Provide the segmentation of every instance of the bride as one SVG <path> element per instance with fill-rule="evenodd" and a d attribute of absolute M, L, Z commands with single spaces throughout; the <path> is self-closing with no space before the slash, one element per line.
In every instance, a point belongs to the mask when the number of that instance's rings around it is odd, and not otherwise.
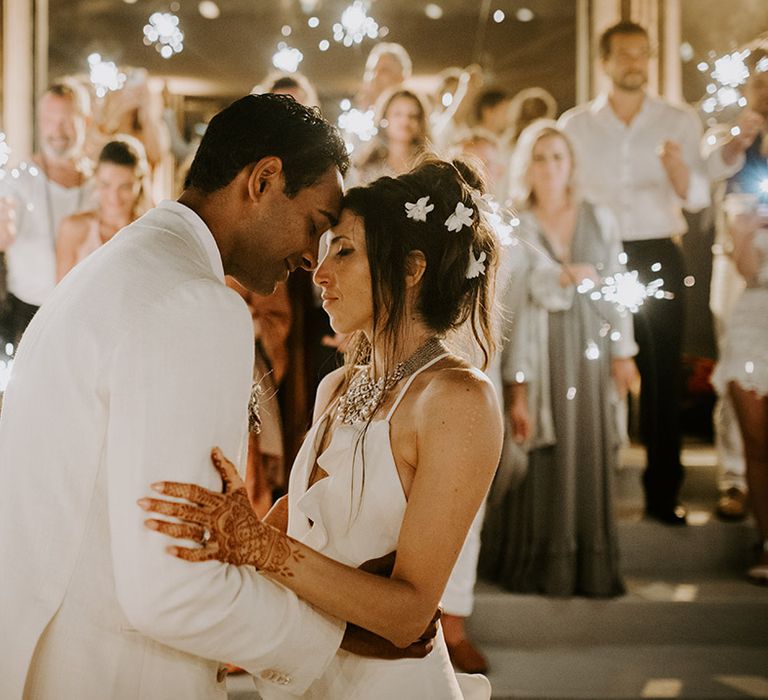
<path fill-rule="evenodd" d="M 465 163 L 430 160 L 398 178 L 385 177 L 346 194 L 339 224 L 326 234 L 323 257 L 314 275 L 333 328 L 340 333 L 356 333 L 344 366 L 326 377 L 318 390 L 313 423 L 293 466 L 288 493 L 262 521 L 252 511 L 236 468 L 216 449 L 211 458 L 225 482 L 223 495 L 192 485 L 163 482 L 152 487 L 166 496 L 186 499 L 189 503 L 142 498 L 144 509 L 183 521 L 147 520 L 147 527 L 170 536 L 200 542 L 201 548 L 169 547 L 169 553 L 192 562 L 214 559 L 238 565 L 251 565 L 327 613 L 376 633 L 402 648 L 412 644 L 429 624 L 474 517 L 488 489 L 499 458 L 502 436 L 501 418 L 493 388 L 485 376 L 445 348 L 444 336 L 466 323 L 487 359 L 492 349 L 490 322 L 493 274 L 497 260 L 497 241 L 477 207 L 477 176 Z M 381 660 L 360 657 L 340 650 L 324 675 L 313 684 L 304 698 L 420 699 L 490 698 L 490 683 L 482 676 L 455 676 L 441 634 L 437 635 L 433 651 L 424 659 Z M 357 568 L 366 561 L 396 552 L 392 573 L 387 579 Z M 259 686 L 264 698 L 281 697 L 279 690 Z"/>

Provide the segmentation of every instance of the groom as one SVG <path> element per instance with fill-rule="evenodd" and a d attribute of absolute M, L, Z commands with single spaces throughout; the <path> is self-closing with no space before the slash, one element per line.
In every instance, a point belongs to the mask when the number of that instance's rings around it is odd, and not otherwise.
<path fill-rule="evenodd" d="M 145 515 L 135 504 L 160 477 L 217 487 L 209 456 L 212 444 L 244 458 L 253 348 L 251 318 L 240 297 L 223 284 L 227 273 L 252 290 L 267 295 L 297 267 L 314 268 L 319 237 L 338 219 L 342 176 L 349 166 L 344 145 L 334 128 L 312 111 L 281 95 L 242 97 L 213 118 L 200 145 L 179 201 L 164 201 L 75 268 L 36 315 L 21 342 L 0 418 L 0 629 L 0 696 L 5 700 L 58 698 L 135 700 L 226 698 L 218 661 L 227 660 L 294 694 L 301 694 L 323 671 L 343 640 L 345 624 L 325 616 L 249 568 L 210 562 L 193 568 L 164 552 L 164 543 L 142 525 Z M 347 644 L 354 650 L 354 633 L 347 632 Z"/>

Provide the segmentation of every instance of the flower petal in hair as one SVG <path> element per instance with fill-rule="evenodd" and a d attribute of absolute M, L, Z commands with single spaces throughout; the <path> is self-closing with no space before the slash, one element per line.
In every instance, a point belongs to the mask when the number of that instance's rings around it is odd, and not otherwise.
<path fill-rule="evenodd" d="M 477 190 L 473 190 L 471 194 L 472 199 L 478 210 L 482 213 L 488 215 L 493 214 L 497 214 L 499 206 L 492 194 L 488 193 L 482 194 Z"/>
<path fill-rule="evenodd" d="M 479 256 L 475 258 L 473 249 L 470 247 L 470 257 L 466 275 L 466 279 L 473 279 L 481 275 L 485 275 L 486 265 L 485 267 L 486 253 L 482 250 Z"/>
<path fill-rule="evenodd" d="M 418 199 L 415 203 L 405 202 L 406 217 L 415 220 L 413 221 L 425 222 L 427 214 L 436 208 L 434 204 L 429 204 L 430 196 L 425 196 Z"/>
<path fill-rule="evenodd" d="M 446 219 L 445 224 L 448 230 L 458 232 L 465 226 L 472 226 L 474 210 L 471 208 L 464 206 L 463 202 L 458 202 L 455 211 Z"/>

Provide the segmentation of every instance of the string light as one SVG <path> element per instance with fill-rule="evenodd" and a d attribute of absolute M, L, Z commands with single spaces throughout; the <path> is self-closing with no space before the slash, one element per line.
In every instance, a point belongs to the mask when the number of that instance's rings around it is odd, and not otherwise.
<path fill-rule="evenodd" d="M 114 62 L 110 61 L 104 61 L 99 53 L 93 53 L 88 56 L 87 60 L 89 67 L 89 78 L 98 97 L 104 97 L 108 92 L 120 90 L 124 85 L 126 81 L 126 74 L 121 72 Z"/>
<path fill-rule="evenodd" d="M 149 18 L 148 22 L 143 29 L 145 46 L 153 45 L 163 58 L 168 59 L 174 55 L 183 51 L 183 43 L 184 35 L 180 28 L 178 16 L 170 12 L 165 13 L 155 12 Z"/>

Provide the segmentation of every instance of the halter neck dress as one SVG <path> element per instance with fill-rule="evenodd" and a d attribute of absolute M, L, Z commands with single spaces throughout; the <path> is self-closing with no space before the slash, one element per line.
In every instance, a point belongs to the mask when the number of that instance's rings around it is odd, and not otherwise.
<path fill-rule="evenodd" d="M 325 451 L 318 455 L 319 443 L 329 416 L 325 415 L 312 426 L 297 456 L 291 473 L 288 496 L 289 512 L 288 534 L 315 550 L 337 561 L 356 568 L 366 561 L 389 554 L 396 549 L 407 502 L 396 466 L 390 440 L 390 421 L 415 378 L 423 371 L 445 357 L 445 352 L 410 375 L 384 418 L 366 423 L 337 426 Z M 490 696 L 490 684 L 484 676 L 456 674 L 451 665 L 441 631 L 431 653 L 423 659 L 384 660 L 364 658 L 339 650 L 326 672 L 308 690 L 303 697 L 314 699 L 353 700 L 487 700 Z M 287 697 L 278 690 L 258 687 L 265 700 Z M 308 486 L 315 462 L 328 476 Z"/>

